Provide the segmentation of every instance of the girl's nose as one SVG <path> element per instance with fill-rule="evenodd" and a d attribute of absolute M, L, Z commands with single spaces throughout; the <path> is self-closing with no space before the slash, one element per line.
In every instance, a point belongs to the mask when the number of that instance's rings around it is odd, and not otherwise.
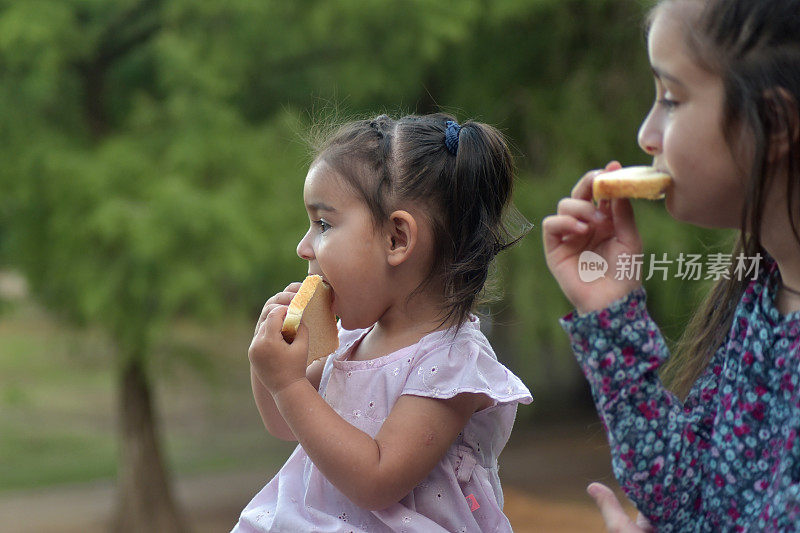
<path fill-rule="evenodd" d="M 658 119 L 656 115 L 656 110 L 652 109 L 641 125 L 638 134 L 638 143 L 642 150 L 648 154 L 654 156 L 661 152 L 662 146 L 662 135 L 657 123 Z"/>
<path fill-rule="evenodd" d="M 298 244 L 297 249 L 297 253 L 300 258 L 310 261 L 315 258 L 311 242 L 311 238 L 310 236 L 311 232 L 310 228 Z"/>

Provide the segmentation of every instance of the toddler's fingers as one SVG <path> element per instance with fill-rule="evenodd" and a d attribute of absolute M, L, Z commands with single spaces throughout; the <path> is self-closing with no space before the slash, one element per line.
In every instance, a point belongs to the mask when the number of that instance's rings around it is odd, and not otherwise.
<path fill-rule="evenodd" d="M 551 215 L 542 220 L 542 225 L 543 237 L 546 251 L 551 250 L 557 246 L 567 237 L 576 234 L 585 234 L 589 229 L 589 225 L 569 215 Z"/>
<path fill-rule="evenodd" d="M 270 310 L 266 318 L 262 323 L 259 329 L 258 333 L 268 339 L 283 340 L 281 329 L 288 310 L 288 306 L 277 306 Z"/>
<path fill-rule="evenodd" d="M 301 282 L 292 282 L 284 289 L 284 293 L 285 292 L 297 293 L 299 290 L 302 284 Z"/>
<path fill-rule="evenodd" d="M 280 305 L 288 306 L 297 292 L 285 291 L 276 294 L 267 301 L 262 309 L 258 320 L 258 324 L 264 321 L 269 313 L 275 306 Z"/>
<path fill-rule="evenodd" d="M 617 170 L 621 168 L 622 168 L 622 166 L 620 162 L 615 160 L 612 160 L 606 165 L 604 170 L 608 172 L 609 171 Z"/>
<path fill-rule="evenodd" d="M 298 327 L 297 332 L 294 339 L 291 344 L 293 350 L 298 350 L 302 351 L 305 356 L 308 352 L 309 335 L 308 328 L 301 322 Z"/>

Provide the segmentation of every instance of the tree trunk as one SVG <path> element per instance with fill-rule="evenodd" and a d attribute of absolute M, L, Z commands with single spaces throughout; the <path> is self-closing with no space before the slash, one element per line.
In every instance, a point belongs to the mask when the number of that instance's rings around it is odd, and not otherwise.
<path fill-rule="evenodd" d="M 121 374 L 119 411 L 119 421 L 121 429 L 120 460 L 118 479 L 118 497 L 117 512 L 113 529 L 115 533 L 141 533 L 148 532 L 171 533 L 188 531 L 185 521 L 178 511 L 172 493 L 170 481 L 161 455 L 157 429 L 152 407 L 151 393 L 139 358 L 127 358 Z"/>

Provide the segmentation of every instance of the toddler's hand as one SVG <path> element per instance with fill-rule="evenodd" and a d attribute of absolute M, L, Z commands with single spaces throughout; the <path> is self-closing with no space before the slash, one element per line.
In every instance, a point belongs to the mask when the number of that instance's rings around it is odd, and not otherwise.
<path fill-rule="evenodd" d="M 301 283 L 292 283 L 284 291 L 275 295 L 266 302 L 256 326 L 255 333 L 248 352 L 250 362 L 258 378 L 273 395 L 294 382 L 306 378 L 306 364 L 308 348 L 308 330 L 302 323 L 293 342 L 289 344 L 282 338 L 281 329 L 290 301 L 300 288 Z"/>
<path fill-rule="evenodd" d="M 560 200 L 556 214 L 543 219 L 543 238 L 547 265 L 567 297 L 581 314 L 606 308 L 614 301 L 626 295 L 640 285 L 639 279 L 615 279 L 618 259 L 621 254 L 640 254 L 642 246 L 629 200 L 602 200 L 597 207 L 592 201 L 592 183 L 595 177 L 604 171 L 595 170 L 585 174 L 572 190 L 571 197 Z M 579 271 L 580 255 L 588 250 L 605 260 L 608 269 L 603 276 L 593 281 L 582 281 Z M 606 166 L 605 172 L 622 167 L 618 162 L 611 162 Z M 601 260 L 595 257 L 595 263 Z"/>

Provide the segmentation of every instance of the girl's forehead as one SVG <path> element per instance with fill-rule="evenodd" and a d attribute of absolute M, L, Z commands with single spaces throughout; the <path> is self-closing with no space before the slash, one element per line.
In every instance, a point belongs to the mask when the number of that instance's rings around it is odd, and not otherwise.
<path fill-rule="evenodd" d="M 345 179 L 328 164 L 323 161 L 318 161 L 311 166 L 306 176 L 304 184 L 304 199 L 306 203 L 313 202 L 326 201 L 326 203 L 335 202 L 342 204 L 357 199 L 355 193 L 347 183 Z"/>
<path fill-rule="evenodd" d="M 660 69 L 665 69 L 665 74 L 682 77 L 684 81 L 701 81 L 705 82 L 712 73 L 698 61 L 698 57 L 694 50 L 694 35 L 696 31 L 694 27 L 700 13 L 697 2 L 682 1 L 665 4 L 656 12 L 649 29 L 648 36 L 648 55 L 654 71 L 657 75 L 662 73 Z"/>

